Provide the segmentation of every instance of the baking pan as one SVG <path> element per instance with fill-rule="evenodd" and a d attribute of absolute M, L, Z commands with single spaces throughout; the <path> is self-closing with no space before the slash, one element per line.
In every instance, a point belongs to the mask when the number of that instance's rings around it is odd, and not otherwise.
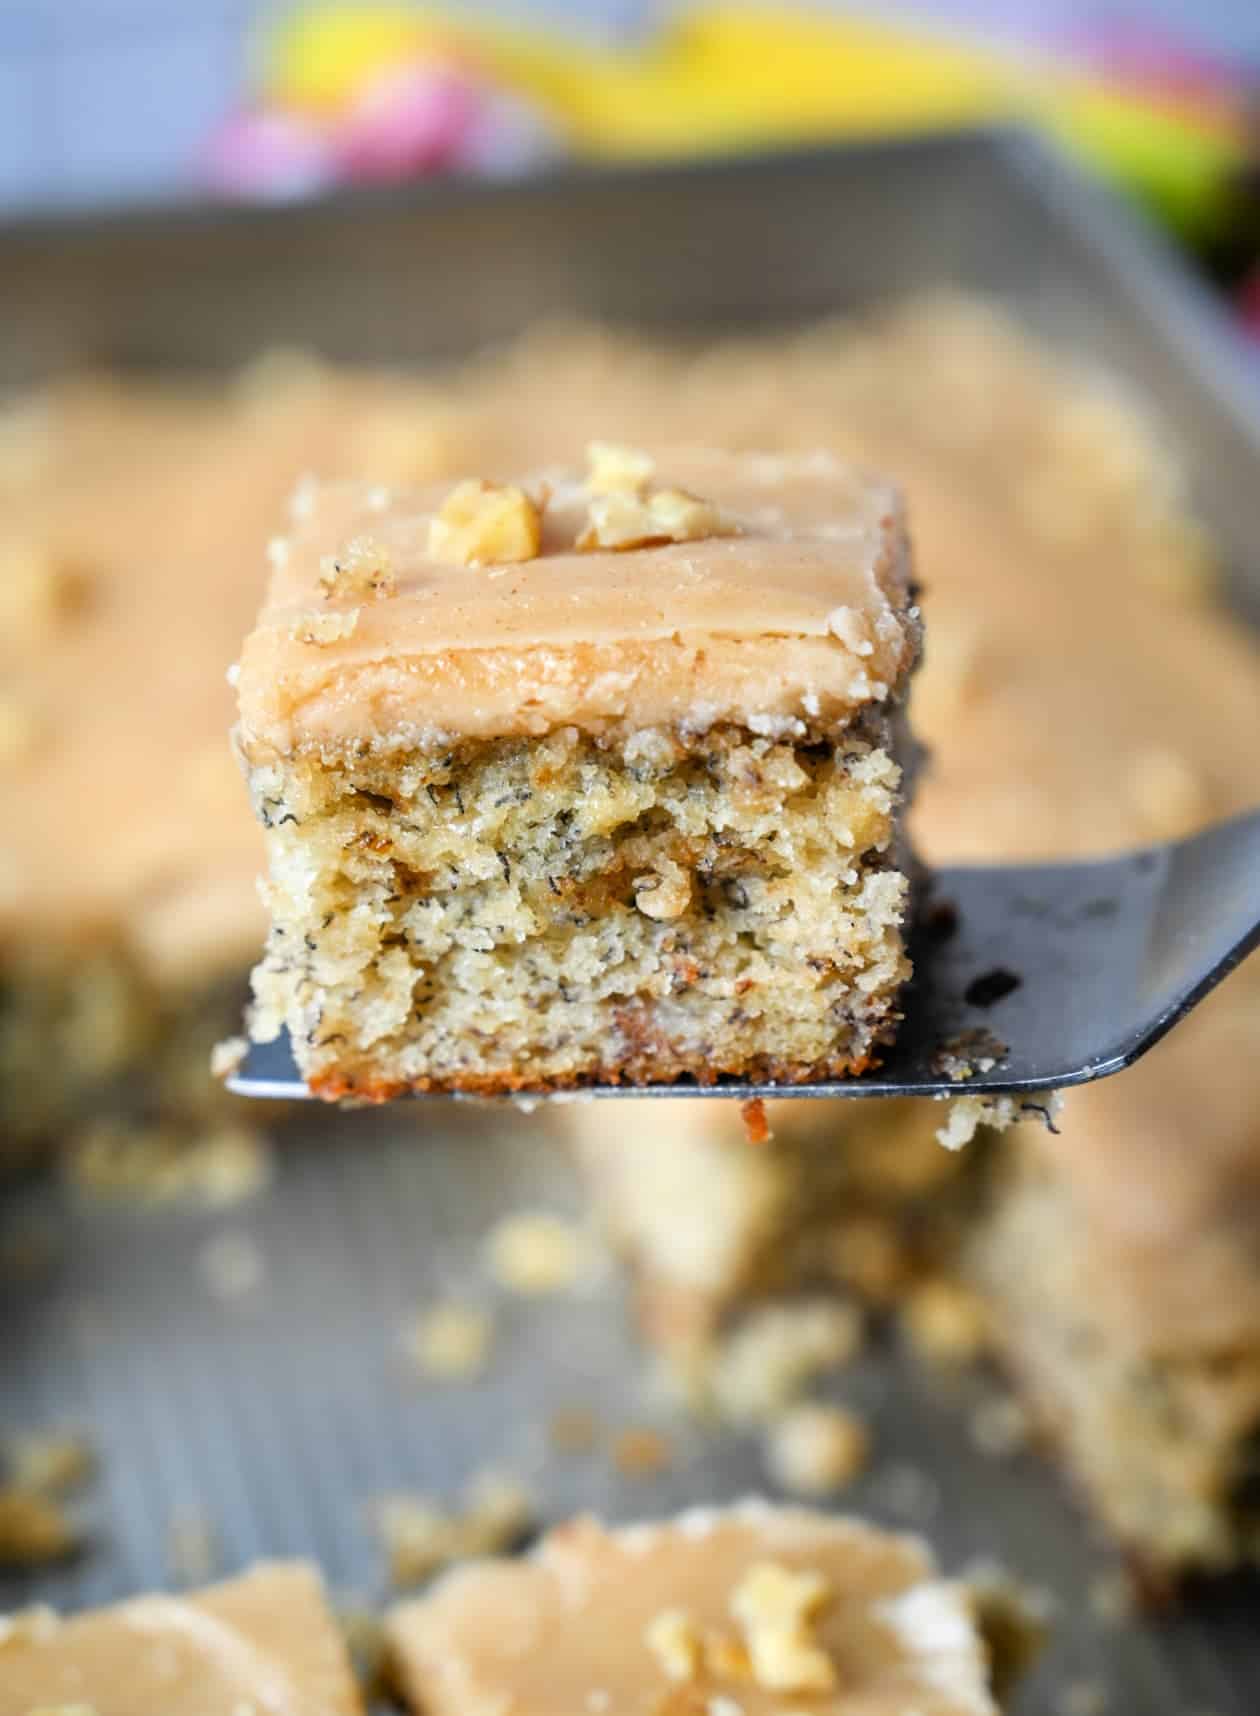
<path fill-rule="evenodd" d="M 409 1380 L 397 1357 L 396 1331 L 410 1310 L 439 1291 L 481 1291 L 475 1241 L 496 1214 L 526 1204 L 577 1205 L 564 1158 L 531 1121 L 507 1111 L 479 1121 L 433 1105 L 349 1116 L 307 1112 L 286 1136 L 273 1186 L 230 1213 L 158 1212 L 80 1201 L 52 1181 L 22 1186 L 0 1206 L 0 1237 L 46 1235 L 47 1258 L 3 1287 L 0 1429 L 61 1422 L 90 1426 L 104 1462 L 83 1504 L 91 1550 L 56 1573 L 0 1578 L 0 1608 L 41 1600 L 72 1608 L 171 1581 L 167 1544 L 172 1517 L 195 1508 L 213 1521 L 224 1572 L 260 1555 L 313 1554 L 337 1591 L 379 1599 L 385 1573 L 363 1515 L 370 1498 L 400 1487 L 451 1496 L 485 1463 L 508 1464 L 535 1483 L 545 1521 L 589 1505 L 617 1519 L 735 1495 L 762 1484 L 756 1446 L 734 1435 L 716 1441 L 674 1417 L 654 1393 L 614 1275 L 557 1300 L 504 1302 L 498 1357 L 481 1381 L 445 1388 Z M 945 283 L 986 291 L 1042 335 L 1106 365 L 1149 403 L 1191 470 L 1199 507 L 1225 548 L 1237 606 L 1260 619 L 1260 399 L 1209 300 L 1138 222 L 1031 138 L 989 132 L 648 172 L 575 174 L 512 189 L 451 187 L 281 211 L 204 211 L 25 224 L 0 234 L 0 382 L 36 378 L 86 362 L 183 369 L 227 366 L 279 341 L 361 361 L 441 361 L 562 310 L 698 335 L 806 319 Z M 1253 1716 L 1260 1704 L 1260 1583 L 1244 1576 L 1195 1592 L 1180 1615 L 1117 1627 L 1100 1619 L 1085 1595 L 1107 1560 L 1053 1469 L 1032 1457 L 981 1455 L 967 1429 L 983 1379 L 946 1387 L 878 1345 L 835 1389 L 873 1419 L 878 1458 L 847 1500 L 883 1522 L 924 1528 L 950 1567 L 995 1558 L 1054 1594 L 1061 1610 L 1052 1648 L 1017 1706 L 1021 1716 L 1057 1716 L 1068 1684 L 1106 1687 L 1109 1711 L 1132 1716 Z M 674 1444 L 671 1468 L 652 1478 L 619 1475 L 605 1454 L 558 1454 L 543 1431 L 552 1411 L 591 1405 L 612 1425 L 664 1423 Z M 212 1290 L 203 1248 L 226 1241 L 261 1262 L 262 1278 L 232 1296 Z"/>

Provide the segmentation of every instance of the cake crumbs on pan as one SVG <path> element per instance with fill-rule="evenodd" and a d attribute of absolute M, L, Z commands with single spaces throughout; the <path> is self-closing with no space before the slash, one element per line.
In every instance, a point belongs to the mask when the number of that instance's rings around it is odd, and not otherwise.
<path fill-rule="evenodd" d="M 1118 1625 L 1132 1620 L 1140 1610 L 1139 1593 L 1131 1573 L 1123 1567 L 1113 1567 L 1100 1572 L 1091 1579 L 1088 1590 L 1089 1608 L 1094 1617 L 1105 1625 Z"/>
<path fill-rule="evenodd" d="M 345 610 L 321 612 L 307 611 L 298 615 L 289 625 L 289 636 L 296 642 L 323 648 L 352 636 L 357 628 L 361 610 L 355 607 Z"/>
<path fill-rule="evenodd" d="M 220 1552 L 218 1532 L 210 1515 L 198 1505 L 178 1508 L 167 1520 L 165 1543 L 166 1566 L 172 1582 L 185 1586 L 201 1585 L 212 1579 L 219 1570 Z"/>
<path fill-rule="evenodd" d="M 667 1679 L 676 1684 L 684 1684 L 695 1680 L 701 1671 L 702 1661 L 703 1637 L 693 1618 L 682 1608 L 667 1608 L 658 1612 L 644 1630 L 644 1643 Z"/>
<path fill-rule="evenodd" d="M 257 1243 L 251 1236 L 241 1230 L 225 1229 L 208 1240 L 202 1247 L 198 1257 L 198 1265 L 207 1289 L 215 1299 L 225 1302 L 241 1300 L 253 1294 L 262 1286 L 266 1276 L 266 1259 Z"/>
<path fill-rule="evenodd" d="M 420 1313 L 403 1328 L 400 1339 L 407 1358 L 422 1375 L 434 1380 L 454 1381 L 469 1380 L 483 1374 L 488 1364 L 493 1342 L 494 1324 L 489 1310 L 471 1303 L 449 1300 L 435 1304 Z"/>
<path fill-rule="evenodd" d="M 859 1307 L 846 1301 L 818 1298 L 761 1307 L 749 1314 L 720 1345 L 713 1366 L 711 1387 L 714 1404 L 721 1415 L 736 1423 L 764 1422 L 798 1398 L 818 1376 L 851 1362 L 860 1350 L 864 1339 L 864 1320 Z"/>
<path fill-rule="evenodd" d="M 601 1428 L 598 1418 L 590 1409 L 582 1407 L 569 1407 L 556 1410 L 547 1423 L 547 1438 L 550 1446 L 560 1453 L 578 1455 L 593 1452 L 599 1441 Z"/>
<path fill-rule="evenodd" d="M 1105 1716 L 1110 1702 L 1108 1690 L 1102 1682 L 1094 1680 L 1082 1680 L 1070 1683 L 1059 1691 L 1055 1700 L 1055 1716 Z"/>
<path fill-rule="evenodd" d="M 63 1508 L 51 1496 L 12 1485 L 0 1486 L 0 1567 L 34 1567 L 61 1560 L 75 1551 L 81 1544 L 80 1532 Z"/>
<path fill-rule="evenodd" d="M 9 1481 L 17 1489 L 51 1497 L 59 1496 L 84 1484 L 94 1475 L 97 1463 L 95 1450 L 89 1436 L 78 1431 L 57 1430 L 19 1432 L 5 1439 L 3 1446 L 5 1470 Z"/>
<path fill-rule="evenodd" d="M 513 1293 L 526 1296 L 546 1295 L 572 1289 L 582 1273 L 585 1249 L 581 1233 L 572 1221 L 546 1210 L 519 1210 L 500 1219 L 491 1230 L 484 1244 L 484 1257 L 489 1274 L 498 1285 Z"/>
<path fill-rule="evenodd" d="M 86 1129 L 73 1140 L 62 1169 L 74 1191 L 98 1197 L 124 1199 L 157 1206 L 182 1201 L 213 1209 L 224 1209 L 243 1202 L 260 1192 L 270 1182 L 273 1166 L 270 1143 L 262 1133 L 240 1122 L 228 1122 L 190 1133 L 176 1128 L 102 1121 Z"/>
<path fill-rule="evenodd" d="M 820 1497 L 833 1494 L 851 1484 L 867 1466 L 872 1442 L 868 1426 L 858 1415 L 841 1406 L 820 1402 L 803 1402 L 792 1407 L 770 1424 L 763 1441 L 763 1459 L 773 1481 L 786 1492 L 797 1497 Z"/>
<path fill-rule="evenodd" d="M 638 1478 L 653 1477 L 668 1469 L 673 1459 L 673 1450 L 669 1439 L 660 1431 L 647 1427 L 628 1426 L 615 1435 L 612 1445 L 612 1458 L 617 1471 L 625 1477 Z"/>
<path fill-rule="evenodd" d="M 1032 1425 L 1026 1407 L 1012 1395 L 997 1395 L 978 1404 L 971 1414 L 969 1425 L 972 1441 L 982 1454 L 995 1459 L 1009 1458 L 1027 1448 L 1032 1432 Z"/>
<path fill-rule="evenodd" d="M 939 1485 L 933 1477 L 919 1468 L 904 1462 L 898 1462 L 889 1465 L 876 1473 L 871 1483 L 871 1504 L 883 1508 L 896 1518 L 921 1527 L 930 1522 L 939 1511 L 941 1498 Z"/>
<path fill-rule="evenodd" d="M 586 445 L 587 470 L 586 487 L 590 493 L 623 492 L 636 493 L 644 489 L 655 473 L 656 465 L 653 457 L 639 449 L 595 439 Z"/>
<path fill-rule="evenodd" d="M 533 1499 L 518 1478 L 488 1468 L 474 1477 L 466 1489 L 462 1508 L 452 1512 L 428 1496 L 402 1493 L 383 1496 L 370 1505 L 371 1518 L 386 1555 L 391 1583 L 398 1589 L 416 1585 L 455 1561 L 490 1555 L 513 1547 L 531 1525 L 535 1512 Z"/>
<path fill-rule="evenodd" d="M 946 1368 L 970 1366 L 984 1356 L 992 1340 L 988 1308 L 980 1295 L 963 1283 L 941 1277 L 926 1280 L 912 1287 L 899 1306 L 900 1325 L 918 1356 L 935 1365 Z"/>

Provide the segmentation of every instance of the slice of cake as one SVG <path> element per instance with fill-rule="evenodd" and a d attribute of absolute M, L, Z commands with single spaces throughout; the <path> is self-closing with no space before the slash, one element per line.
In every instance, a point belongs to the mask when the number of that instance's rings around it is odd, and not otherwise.
<path fill-rule="evenodd" d="M 239 742 L 269 849 L 272 932 L 255 980 L 254 1037 L 266 1041 L 287 1024 L 302 1073 L 320 1096 L 384 1099 L 415 1089 L 491 1093 L 609 1081 L 838 1078 L 872 1065 L 897 1024 L 909 886 L 896 840 L 905 732 L 900 712 L 920 638 L 898 496 L 827 454 L 774 457 L 691 451 L 656 462 L 633 449 L 593 445 L 586 476 L 553 472 L 518 484 L 473 483 L 396 495 L 358 484 L 302 490 L 289 537 L 273 544 L 271 589 L 241 658 Z"/>
<path fill-rule="evenodd" d="M 0 1619 L 0 1716 L 29 1716 L 37 1710 L 89 1712 L 96 1716 L 239 1716 L 247 1711 L 282 1716 L 362 1716 L 363 1709 L 341 1634 L 329 1609 L 318 1574 L 303 1563 L 259 1565 L 241 1577 L 189 1596 L 145 1596 L 63 1620 L 47 1609 L 30 1610 Z"/>
<path fill-rule="evenodd" d="M 671 1521 L 609 1530 L 585 1517 L 553 1531 L 527 1559 L 478 1562 L 447 1575 L 426 1596 L 396 1608 L 386 1624 L 403 1694 L 426 1716 L 484 1716 L 510 1709 L 518 1716 L 552 1716 L 553 1712 L 595 1712 L 610 1716 L 774 1716 L 803 1709 L 824 1716 L 897 1711 L 924 1716 L 997 1716 L 989 1656 L 967 1588 L 941 1578 L 926 1544 L 849 1519 L 751 1500 L 724 1510 L 693 1510 Z"/>

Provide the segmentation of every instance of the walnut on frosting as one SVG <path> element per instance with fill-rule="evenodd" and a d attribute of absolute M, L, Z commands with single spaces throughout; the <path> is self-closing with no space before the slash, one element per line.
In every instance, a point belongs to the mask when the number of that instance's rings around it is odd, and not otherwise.
<path fill-rule="evenodd" d="M 353 634 L 357 626 L 360 612 L 357 607 L 339 612 L 303 612 L 294 619 L 290 627 L 290 636 L 296 642 L 322 647 L 326 647 Z"/>
<path fill-rule="evenodd" d="M 790 1692 L 829 1691 L 836 1685 L 835 1664 L 814 1636 L 814 1624 L 831 1600 L 832 1592 L 827 1580 L 818 1572 L 792 1569 L 769 1560 L 750 1567 L 731 1597 L 731 1611 L 744 1632 L 754 1679 L 763 1689 Z"/>
<path fill-rule="evenodd" d="M 397 584 L 388 551 L 369 536 L 354 537 L 338 554 L 321 557 L 318 581 L 326 598 L 350 596 L 370 599 L 391 594 Z"/>
<path fill-rule="evenodd" d="M 703 1639 L 692 1617 L 679 1607 L 660 1610 L 645 1629 L 644 1641 L 668 1679 L 676 1683 L 686 1683 L 698 1677 L 701 1668 Z"/>
<path fill-rule="evenodd" d="M 597 440 L 589 443 L 586 450 L 588 465 L 587 488 L 593 494 L 620 492 L 641 493 L 655 472 L 655 463 L 651 456 L 641 450 L 618 444 Z"/>
<path fill-rule="evenodd" d="M 461 482 L 451 491 L 429 525 L 428 552 L 438 560 L 470 566 L 519 562 L 537 558 L 541 547 L 541 508 L 521 487 L 491 483 L 481 478 Z"/>
<path fill-rule="evenodd" d="M 715 504 L 681 489 L 662 489 L 649 494 L 620 490 L 593 494 L 588 504 L 586 525 L 575 543 L 579 550 L 608 549 L 621 551 L 678 542 L 695 541 L 734 533 L 731 525 L 723 519 Z"/>

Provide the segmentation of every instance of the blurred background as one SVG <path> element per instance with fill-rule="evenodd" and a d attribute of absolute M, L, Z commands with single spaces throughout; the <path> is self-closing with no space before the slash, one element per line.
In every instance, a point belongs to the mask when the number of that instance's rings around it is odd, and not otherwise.
<path fill-rule="evenodd" d="M 0 11 L 0 213 L 201 197 L 290 200 L 336 187 L 450 173 L 525 174 L 564 158 L 634 160 L 822 141 L 850 134 L 1021 118 L 1041 125 L 1156 211 L 1224 287 L 1244 324 L 1260 327 L 1254 183 L 1256 87 L 1260 79 L 1260 8 L 1249 0 L 912 0 L 892 4 L 670 5 L 661 0 L 476 0 L 470 4 L 265 4 L 252 0 L 6 0 Z"/>

